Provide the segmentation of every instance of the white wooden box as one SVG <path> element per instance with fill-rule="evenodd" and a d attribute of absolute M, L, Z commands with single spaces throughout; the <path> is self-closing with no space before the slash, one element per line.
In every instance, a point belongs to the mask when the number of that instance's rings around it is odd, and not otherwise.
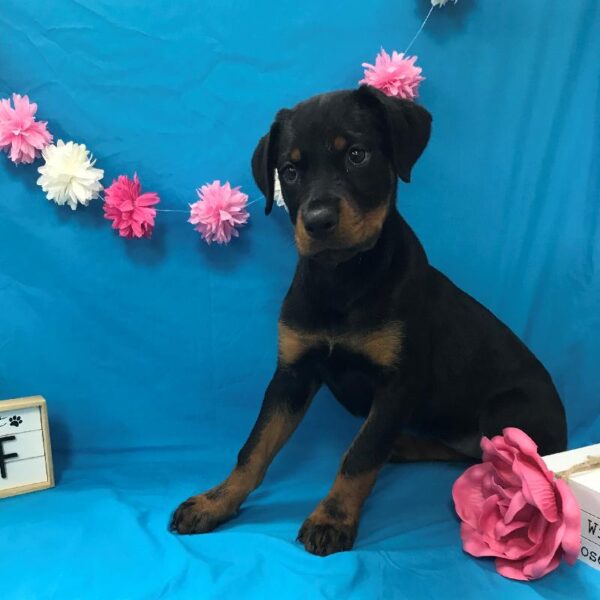
<path fill-rule="evenodd" d="M 27 397 L 0 401 L 0 498 L 45 489 L 54 486 L 54 479 L 47 411 L 45 399 L 40 396 Z"/>
<path fill-rule="evenodd" d="M 600 467 L 590 470 L 570 475 L 568 483 L 579 503 L 581 510 L 581 547 L 578 559 L 600 571 Z M 600 444 L 592 445 L 543 457 L 547 467 L 555 473 L 566 470 L 577 464 L 584 462 L 590 456 L 600 456 Z"/>

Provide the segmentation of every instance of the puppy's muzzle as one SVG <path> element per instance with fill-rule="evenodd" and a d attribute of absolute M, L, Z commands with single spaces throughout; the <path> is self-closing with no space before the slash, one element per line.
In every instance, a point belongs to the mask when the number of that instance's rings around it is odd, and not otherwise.
<path fill-rule="evenodd" d="M 321 240 L 326 238 L 334 233 L 339 223 L 339 202 L 335 199 L 326 199 L 313 201 L 302 207 L 302 221 L 307 234 L 314 239 Z"/>

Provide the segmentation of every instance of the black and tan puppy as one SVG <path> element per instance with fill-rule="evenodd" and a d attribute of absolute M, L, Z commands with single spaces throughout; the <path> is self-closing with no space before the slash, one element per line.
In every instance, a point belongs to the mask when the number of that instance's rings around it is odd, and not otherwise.
<path fill-rule="evenodd" d="M 427 145 L 431 126 L 431 115 L 417 104 L 389 97 L 365 86 L 357 90 L 325 94 L 279 112 L 267 135 L 261 139 L 251 161 L 255 180 L 267 199 L 267 214 L 272 208 L 276 168 L 294 229 L 300 259 L 279 319 L 279 360 L 256 423 L 231 474 L 220 485 L 183 503 L 174 514 L 170 528 L 179 533 L 206 533 L 234 515 L 244 500 L 260 483 L 269 464 L 301 420 L 320 385 L 326 384 L 349 412 L 366 418 L 343 460 L 331 490 L 302 525 L 298 537 L 309 552 L 322 555 L 351 548 L 356 535 L 361 507 L 386 461 L 445 460 L 478 456 L 481 435 L 497 435 L 506 425 L 522 428 L 538 443 L 541 453 L 559 452 L 566 447 L 565 412 L 548 372 L 522 342 L 498 319 L 429 264 L 421 244 L 396 209 L 397 177 L 408 183 L 413 166 Z"/>

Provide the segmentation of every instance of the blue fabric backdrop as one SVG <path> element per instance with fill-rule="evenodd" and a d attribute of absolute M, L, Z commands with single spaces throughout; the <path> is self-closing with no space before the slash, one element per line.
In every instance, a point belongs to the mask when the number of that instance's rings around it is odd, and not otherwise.
<path fill-rule="evenodd" d="M 87 143 L 110 181 L 119 174 L 137 171 L 146 189 L 160 193 L 162 208 L 185 209 L 202 183 L 218 178 L 241 185 L 254 201 L 250 224 L 229 247 L 206 247 L 180 213 L 161 213 L 152 240 L 120 240 L 103 219 L 100 201 L 75 213 L 48 202 L 36 185 L 36 168 L 0 164 L 0 397 L 42 394 L 48 399 L 58 475 L 56 490 L 0 501 L 3 598 L 322 598 L 511 597 L 598 597 L 600 577 L 586 566 L 565 567 L 535 585 L 510 582 L 496 575 L 491 561 L 476 561 L 462 553 L 448 491 L 461 466 L 425 465 L 386 467 L 366 510 L 355 551 L 322 559 L 307 554 L 293 541 L 300 523 L 328 488 L 342 454 L 359 425 L 324 392 L 239 518 L 212 535 L 180 539 L 165 532 L 169 513 L 184 498 L 218 482 L 228 470 L 255 417 L 274 364 L 277 310 L 293 272 L 295 255 L 286 215 L 280 209 L 267 219 L 249 167 L 251 152 L 278 109 L 325 90 L 353 87 L 380 47 L 403 50 L 429 8 L 428 1 L 254 2 L 179 0 L 3 0 L 0 10 L 0 97 L 15 91 L 29 94 L 56 137 Z M 567 407 L 572 446 L 600 439 L 600 272 L 600 188 L 599 163 L 600 3 L 589 1 L 460 2 L 436 11 L 413 49 L 425 74 L 420 99 L 434 115 L 434 136 L 409 185 L 401 185 L 398 205 L 427 248 L 432 263 L 499 315 L 530 345 L 550 370 Z"/>

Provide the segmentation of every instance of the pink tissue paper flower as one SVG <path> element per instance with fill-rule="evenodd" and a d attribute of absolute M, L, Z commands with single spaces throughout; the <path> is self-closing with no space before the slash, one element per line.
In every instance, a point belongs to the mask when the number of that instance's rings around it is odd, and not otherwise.
<path fill-rule="evenodd" d="M 239 233 L 236 228 L 245 224 L 250 216 L 246 209 L 248 197 L 245 193 L 241 192 L 239 187 L 231 188 L 229 181 L 222 185 L 218 179 L 211 183 L 203 186 L 197 191 L 199 200 L 190 205 L 190 215 L 189 222 L 196 226 L 195 228 L 209 245 L 213 242 L 220 244 L 228 244 L 232 237 L 238 237 Z"/>
<path fill-rule="evenodd" d="M 112 228 L 118 230 L 120 236 L 129 239 L 133 238 L 150 237 L 154 228 L 156 209 L 152 207 L 160 202 L 159 196 L 155 192 L 141 193 L 141 185 L 136 173 L 132 180 L 121 174 L 105 191 L 104 211 L 106 219 L 113 221 Z"/>
<path fill-rule="evenodd" d="M 38 104 L 29 102 L 28 96 L 24 96 L 14 93 L 12 97 L 14 108 L 12 107 L 9 99 L 0 99 L 0 149 L 8 153 L 10 158 L 15 164 L 24 163 L 31 163 L 40 156 L 41 152 L 52 140 L 52 136 L 47 129 L 47 122 L 34 120 Z"/>
<path fill-rule="evenodd" d="M 416 56 L 409 57 L 397 52 L 393 51 L 391 56 L 382 48 L 380 52 L 376 57 L 375 65 L 367 63 L 361 64 L 365 69 L 363 78 L 358 84 L 367 84 L 380 90 L 389 96 L 394 96 L 410 100 L 414 100 L 418 95 L 419 83 L 425 79 L 420 75 L 423 69 L 415 66 Z"/>
<path fill-rule="evenodd" d="M 520 580 L 537 579 L 556 569 L 562 558 L 570 565 L 576 561 L 580 546 L 580 509 L 572 491 L 563 480 L 555 479 L 538 453 L 536 443 L 518 428 L 504 428 L 503 434 L 490 439 L 483 437 L 481 443 L 483 454 L 482 463 L 471 467 L 455 482 L 452 493 L 456 511 L 461 520 L 461 536 L 464 550 L 475 557 L 496 556 L 496 569 L 504 577 Z"/>

